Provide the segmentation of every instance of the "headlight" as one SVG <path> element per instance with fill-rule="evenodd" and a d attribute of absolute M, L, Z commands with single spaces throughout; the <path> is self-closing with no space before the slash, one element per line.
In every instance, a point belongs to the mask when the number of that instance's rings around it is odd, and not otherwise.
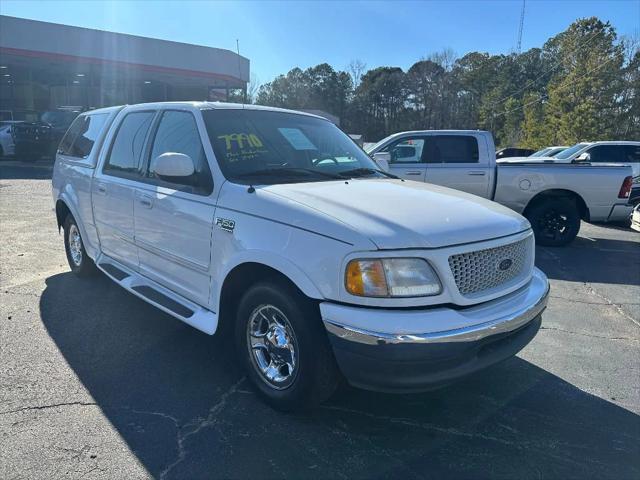
<path fill-rule="evenodd" d="M 345 285 L 347 291 L 353 295 L 371 297 L 413 297 L 437 295 L 443 290 L 437 275 L 425 260 L 417 258 L 392 258 L 390 259 L 359 259 L 350 261 L 346 268 Z"/>

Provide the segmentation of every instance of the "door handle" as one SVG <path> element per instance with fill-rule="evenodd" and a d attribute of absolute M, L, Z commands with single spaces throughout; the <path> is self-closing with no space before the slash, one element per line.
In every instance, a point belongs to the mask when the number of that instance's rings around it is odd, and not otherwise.
<path fill-rule="evenodd" d="M 106 194 L 107 188 L 106 190 L 106 186 L 102 184 L 98 184 L 97 187 L 97 189 L 98 193 L 102 194 Z"/>
<path fill-rule="evenodd" d="M 466 173 L 471 176 L 484 176 L 485 174 L 485 172 L 483 171 L 470 171 Z"/>
<path fill-rule="evenodd" d="M 146 208 L 152 208 L 152 206 L 153 202 L 151 197 L 146 195 L 143 195 L 139 197 L 139 203 Z"/>
<path fill-rule="evenodd" d="M 422 172 L 418 171 L 412 171 L 410 172 L 406 172 L 405 175 L 415 176 L 422 175 Z"/>

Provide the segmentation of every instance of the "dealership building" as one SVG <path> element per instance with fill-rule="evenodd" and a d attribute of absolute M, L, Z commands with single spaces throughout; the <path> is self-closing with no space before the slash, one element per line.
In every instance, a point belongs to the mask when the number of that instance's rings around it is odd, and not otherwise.
<path fill-rule="evenodd" d="M 249 60 L 229 50 L 50 23 L 0 15 L 0 120 L 35 120 L 40 112 L 59 109 L 82 110 L 114 105 L 158 101 L 205 100 L 227 100 L 230 92 L 246 91 L 250 69 Z"/>

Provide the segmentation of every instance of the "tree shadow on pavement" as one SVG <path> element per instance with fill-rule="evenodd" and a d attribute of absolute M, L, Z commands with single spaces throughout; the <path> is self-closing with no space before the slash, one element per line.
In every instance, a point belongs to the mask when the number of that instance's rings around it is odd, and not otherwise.
<path fill-rule="evenodd" d="M 258 400 L 236 366 L 230 345 L 223 339 L 209 337 L 147 305 L 101 275 L 84 281 L 69 273 L 50 276 L 40 302 L 41 318 L 51 337 L 100 408 L 149 473 L 155 477 L 184 478 L 292 477 L 297 478 L 401 477 L 405 478 L 446 477 L 568 478 L 573 477 L 640 478 L 640 417 L 618 406 L 587 393 L 544 370 L 517 357 L 451 387 L 426 394 L 393 396 L 343 387 L 328 403 L 308 413 L 286 414 L 275 412 Z"/>

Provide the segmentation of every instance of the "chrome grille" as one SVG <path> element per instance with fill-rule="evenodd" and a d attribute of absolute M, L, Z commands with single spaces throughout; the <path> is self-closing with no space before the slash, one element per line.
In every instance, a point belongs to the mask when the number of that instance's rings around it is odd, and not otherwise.
<path fill-rule="evenodd" d="M 458 289 L 462 295 L 471 295 L 498 287 L 503 284 L 508 282 L 525 273 L 524 269 L 528 268 L 533 249 L 532 238 L 528 238 L 509 244 L 493 248 L 458 254 L 450 256 L 448 260 Z"/>

